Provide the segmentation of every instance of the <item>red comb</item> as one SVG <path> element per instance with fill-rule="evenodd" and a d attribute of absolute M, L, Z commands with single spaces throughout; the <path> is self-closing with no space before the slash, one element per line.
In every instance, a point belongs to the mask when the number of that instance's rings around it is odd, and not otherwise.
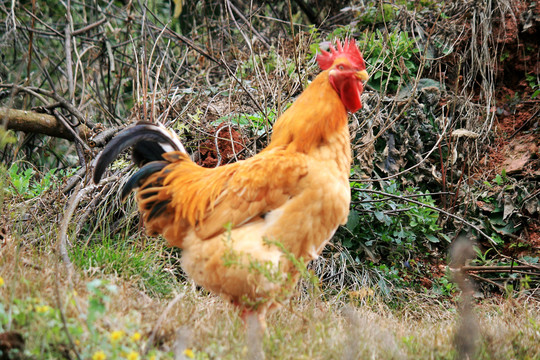
<path fill-rule="evenodd" d="M 330 44 L 330 52 L 321 49 L 321 54 L 317 55 L 316 59 L 322 71 L 331 67 L 337 57 L 346 57 L 350 61 L 353 66 L 358 67 L 365 67 L 363 58 L 360 52 L 357 47 L 354 39 L 346 39 L 342 45 L 340 41 L 336 39 L 337 50 Z"/>

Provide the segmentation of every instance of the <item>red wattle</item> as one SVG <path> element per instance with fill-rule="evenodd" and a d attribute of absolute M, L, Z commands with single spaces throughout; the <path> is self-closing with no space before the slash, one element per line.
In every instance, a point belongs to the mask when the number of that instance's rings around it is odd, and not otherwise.
<path fill-rule="evenodd" d="M 355 79 L 348 79 L 340 82 L 339 87 L 336 89 L 345 107 L 349 112 L 353 113 L 357 111 L 362 107 L 361 100 L 361 95 L 363 91 L 363 86 L 362 82 Z"/>

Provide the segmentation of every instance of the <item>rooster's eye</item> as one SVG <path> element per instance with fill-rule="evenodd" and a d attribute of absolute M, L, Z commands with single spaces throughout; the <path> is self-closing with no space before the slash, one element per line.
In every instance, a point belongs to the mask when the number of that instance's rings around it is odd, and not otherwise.
<path fill-rule="evenodd" d="M 343 65 L 339 65 L 338 68 L 341 72 L 342 71 L 344 70 L 344 66 Z"/>

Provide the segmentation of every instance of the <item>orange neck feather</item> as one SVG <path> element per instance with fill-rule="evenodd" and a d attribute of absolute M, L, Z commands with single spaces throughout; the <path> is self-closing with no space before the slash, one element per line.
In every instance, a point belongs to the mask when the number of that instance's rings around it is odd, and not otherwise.
<path fill-rule="evenodd" d="M 308 153 L 314 148 L 319 146 L 335 133 L 343 130 L 347 131 L 347 112 L 339 96 L 328 80 L 328 71 L 322 71 L 286 112 L 277 120 L 273 128 L 272 140 L 267 149 L 284 146 L 287 150 Z"/>

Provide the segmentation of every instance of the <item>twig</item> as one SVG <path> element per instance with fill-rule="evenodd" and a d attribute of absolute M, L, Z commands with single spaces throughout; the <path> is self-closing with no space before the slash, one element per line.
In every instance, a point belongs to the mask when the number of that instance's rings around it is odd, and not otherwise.
<path fill-rule="evenodd" d="M 508 140 L 512 139 L 515 135 L 525 127 L 532 119 L 536 119 L 539 112 L 540 112 L 540 108 L 538 108 L 534 114 L 527 120 L 517 129 L 515 130 L 513 134 L 508 137 Z"/>
<path fill-rule="evenodd" d="M 57 244 L 57 249 L 65 266 L 68 283 L 71 283 L 73 272 L 73 265 L 69 257 L 67 250 L 67 231 L 74 211 L 77 207 L 80 200 L 88 191 L 93 190 L 95 184 L 81 190 L 81 184 L 79 184 L 76 191 L 76 195 L 71 198 L 66 208 L 60 227 Z M 60 313 L 64 331 L 66 334 L 71 347 L 77 358 L 80 359 L 79 353 L 77 352 L 76 347 L 69 331 L 62 305 L 60 299 L 60 295 L 58 279 L 59 272 L 58 267 L 58 262 L 55 262 L 56 271 L 55 284 L 55 296 L 56 294 L 57 307 Z"/>
<path fill-rule="evenodd" d="M 540 189 L 537 189 L 537 190 L 528 196 L 523 199 L 522 202 L 522 208 L 526 202 L 539 195 L 540 193 Z"/>
<path fill-rule="evenodd" d="M 151 107 L 151 120 L 155 122 L 156 116 L 156 103 L 157 89 L 159 82 L 159 77 L 161 70 L 163 66 L 163 63 L 166 57 L 162 55 L 161 60 L 159 66 L 155 76 L 154 87 L 152 95 Z M 155 41 L 154 45 L 152 48 L 148 61 L 148 69 L 152 70 L 151 62 L 156 48 L 160 38 L 161 38 L 166 28 L 165 26 L 160 33 Z M 168 49 L 169 44 L 167 44 Z M 170 39 L 169 42 L 170 44 Z"/>
<path fill-rule="evenodd" d="M 529 266 L 535 269 L 540 271 L 540 266 L 538 265 L 531 264 L 525 261 L 507 256 L 508 255 L 503 255 L 501 256 L 513 262 L 516 262 L 524 265 Z"/>
<path fill-rule="evenodd" d="M 404 198 L 409 198 L 422 197 L 428 196 L 449 195 L 453 195 L 453 193 L 451 192 L 433 192 L 435 193 L 418 194 L 400 195 Z M 369 200 L 365 200 L 351 201 L 351 203 L 361 203 L 363 204 L 368 203 L 372 203 L 385 201 L 390 199 L 390 197 L 385 197 L 387 198 Z"/>
<path fill-rule="evenodd" d="M 80 201 L 89 191 L 94 189 L 97 185 L 90 185 L 82 189 L 81 188 L 81 184 L 78 184 L 74 194 L 68 203 L 62 220 L 58 237 L 57 249 L 67 269 L 69 278 L 71 278 L 73 267 L 73 265 L 69 257 L 67 249 L 68 240 L 67 239 L 67 231 L 74 211 Z"/>
<path fill-rule="evenodd" d="M 81 360 L 80 354 L 77 350 L 75 343 L 68 328 L 65 314 L 63 309 L 62 302 L 60 298 L 60 286 L 58 277 L 59 275 L 58 263 L 56 260 L 55 265 L 55 289 L 55 294 L 56 306 L 60 314 L 63 329 L 67 337 L 72 351 L 74 352 L 77 359 Z M 68 276 L 70 276 L 69 273 L 68 271 Z"/>
<path fill-rule="evenodd" d="M 290 20 L 291 34 L 293 41 L 294 47 L 293 56 L 294 54 L 295 65 L 295 69 L 298 76 L 298 80 L 300 84 L 301 89 L 302 87 L 302 81 L 300 71 L 300 64 L 297 53 L 298 43 L 297 45 L 296 37 L 294 32 L 294 28 L 292 11 L 291 0 L 287 0 L 289 13 Z"/>
<path fill-rule="evenodd" d="M 264 36 L 263 36 L 257 31 L 240 11 L 229 1 L 227 1 L 227 5 L 239 16 L 250 29 L 259 39 L 262 43 L 268 49 L 266 50 L 270 50 L 271 46 L 268 43 Z"/>
<path fill-rule="evenodd" d="M 462 266 L 461 269 L 462 271 L 479 272 L 512 272 L 515 270 L 533 270 L 539 268 L 531 265 L 519 265 L 513 266 L 509 265 L 507 266 Z"/>
<path fill-rule="evenodd" d="M 244 91 L 252 101 L 262 114 L 266 113 L 265 112 L 258 102 L 255 99 L 251 93 L 245 87 L 242 81 L 238 79 L 234 73 L 228 66 L 225 62 L 224 60 L 220 60 L 220 65 L 221 65 L 226 69 L 230 76 L 234 78 L 239 85 L 241 86 Z"/>
<path fill-rule="evenodd" d="M 33 38 L 34 32 L 31 31 L 29 34 L 28 54 L 28 58 L 26 72 L 26 76 L 25 85 L 28 85 L 30 81 L 31 75 L 32 53 L 33 55 Z M 32 0 L 32 12 L 35 12 L 36 8 L 36 0 Z M 36 18 L 32 17 L 31 24 L 31 28 L 34 29 L 35 27 L 35 19 Z M 27 106 L 27 101 L 26 95 L 23 103 L 23 107 L 26 108 Z"/>
<path fill-rule="evenodd" d="M 86 145 L 85 143 L 82 143 L 78 141 L 74 141 L 76 142 L 74 143 L 77 155 L 78 155 L 79 161 L 81 168 L 86 168 L 86 161 L 84 152 L 82 148 L 81 144 Z"/>
<path fill-rule="evenodd" d="M 166 308 L 160 316 L 157 321 L 143 349 L 143 354 L 146 355 L 151 348 L 155 337 L 161 325 L 166 318 L 168 314 L 176 303 L 182 299 L 185 295 L 185 293 L 180 293 L 182 294 L 179 294 L 168 304 Z"/>
<path fill-rule="evenodd" d="M 493 285 L 497 287 L 502 291 L 504 292 L 505 291 L 505 287 L 502 285 L 496 282 L 486 278 L 479 276 L 475 274 L 469 274 L 469 276 L 481 281 L 483 281 Z"/>
<path fill-rule="evenodd" d="M 74 30 L 71 34 L 72 36 L 76 36 L 84 33 L 102 24 L 107 21 L 107 18 L 102 18 L 102 19 L 97 21 L 97 22 L 90 24 L 84 27 L 77 30 Z"/>
<path fill-rule="evenodd" d="M 31 16 L 33 20 L 37 20 L 40 23 L 45 27 L 49 29 L 53 33 L 47 33 L 47 35 L 55 35 L 61 37 L 65 35 L 58 31 L 42 20 L 32 12 L 24 7 L 21 8 L 27 13 L 27 14 Z M 26 30 L 28 30 L 32 32 L 40 33 L 44 33 L 45 32 L 36 29 L 30 28 L 26 28 Z"/>
<path fill-rule="evenodd" d="M 71 100 L 74 96 L 74 91 L 73 66 L 72 58 L 71 41 L 72 40 L 71 31 L 72 18 L 70 12 L 71 11 L 70 6 L 71 2 L 68 0 L 67 3 L 67 11 L 66 16 L 68 21 L 65 27 L 65 42 L 64 44 L 66 60 L 66 72 L 68 85 L 69 97 Z"/>
<path fill-rule="evenodd" d="M 86 173 L 86 169 L 84 168 L 80 168 L 74 175 L 70 176 L 66 182 L 66 185 L 61 189 L 61 193 L 65 195 L 67 195 L 78 183 L 84 179 L 84 174 Z"/>
<path fill-rule="evenodd" d="M 55 110 L 53 110 L 53 113 L 57 120 L 61 122 L 66 129 L 73 135 L 74 139 L 88 151 L 91 152 L 91 151 L 90 147 L 86 144 L 86 142 L 81 139 L 77 133 L 64 118 L 62 114 Z"/>
<path fill-rule="evenodd" d="M 216 132 L 214 138 L 216 150 L 217 157 L 217 161 L 216 168 L 220 166 L 222 159 L 221 153 L 219 147 L 219 141 L 218 143 L 219 138 L 219 134 L 225 127 L 229 127 L 232 125 L 228 124 L 225 124 L 216 130 Z M 234 142 L 232 145 L 233 149 L 234 149 Z"/>

